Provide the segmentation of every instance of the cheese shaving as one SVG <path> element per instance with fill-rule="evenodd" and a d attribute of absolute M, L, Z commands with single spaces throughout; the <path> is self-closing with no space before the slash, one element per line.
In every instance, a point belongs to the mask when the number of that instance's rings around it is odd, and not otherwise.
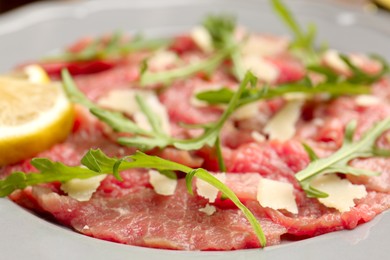
<path fill-rule="evenodd" d="M 149 175 L 149 181 L 152 186 L 157 194 L 168 196 L 173 195 L 175 192 L 177 184 L 177 180 L 175 179 L 170 178 L 163 174 L 155 170 L 150 170 L 148 171 Z"/>
<path fill-rule="evenodd" d="M 212 205 L 206 204 L 207 205 L 203 208 L 200 208 L 199 211 L 204 213 L 209 216 L 213 215 L 216 211 L 216 207 Z"/>
<path fill-rule="evenodd" d="M 153 70 L 163 70 L 167 68 L 176 64 L 178 60 L 178 56 L 174 52 L 170 51 L 162 50 L 157 52 L 152 56 L 148 59 L 147 64 L 148 62 L 148 67 Z"/>
<path fill-rule="evenodd" d="M 194 41 L 200 49 L 207 53 L 209 53 L 213 51 L 213 45 L 211 36 L 207 29 L 202 26 L 197 26 L 193 28 L 191 32 L 191 36 Z"/>
<path fill-rule="evenodd" d="M 286 38 L 277 38 L 269 36 L 257 35 L 251 34 L 245 42 L 242 48 L 242 53 L 245 55 L 252 55 L 259 56 L 270 55 L 268 56 L 276 55 L 284 51 L 286 51 L 289 45 L 289 40 Z"/>
<path fill-rule="evenodd" d="M 368 194 L 364 185 L 353 185 L 350 181 L 346 179 L 342 179 L 338 176 L 334 174 L 326 174 L 328 175 L 323 175 L 316 178 L 312 181 L 311 185 L 315 188 L 324 192 L 328 194 L 329 196 L 325 198 L 319 198 L 318 200 L 323 204 L 328 207 L 334 208 L 341 212 L 346 212 L 350 210 L 355 204 L 354 200 L 357 199 L 363 198 Z"/>
<path fill-rule="evenodd" d="M 323 59 L 325 63 L 326 64 L 333 69 L 337 71 L 345 74 L 350 72 L 350 70 L 346 63 L 340 58 L 338 51 L 331 49 L 325 52 L 323 56 Z"/>
<path fill-rule="evenodd" d="M 257 189 L 257 199 L 261 206 L 271 208 L 277 210 L 284 209 L 292 213 L 297 214 L 298 212 L 298 208 L 296 203 L 294 194 L 293 193 L 294 189 L 292 184 L 263 178 L 260 178 Z"/>
<path fill-rule="evenodd" d="M 301 113 L 301 108 L 303 104 L 303 100 L 291 100 L 286 103 L 273 117 L 269 120 L 264 129 L 264 133 L 268 134 L 270 140 L 274 140 L 285 141 L 291 138 L 295 135 L 296 129 L 295 125 L 299 118 Z"/>
<path fill-rule="evenodd" d="M 265 141 L 266 139 L 266 137 L 257 131 L 252 131 L 251 134 L 251 136 L 256 142 L 261 143 Z"/>
<path fill-rule="evenodd" d="M 265 59 L 264 58 L 250 55 L 243 56 L 242 63 L 242 64 L 245 70 L 250 70 L 255 76 L 259 78 L 259 80 L 269 83 L 273 83 L 274 82 L 278 79 L 279 75 L 279 69 L 273 64 Z"/>
<path fill-rule="evenodd" d="M 257 102 L 253 102 L 248 104 L 247 104 L 239 108 L 232 114 L 232 118 L 238 120 L 243 120 L 255 117 L 259 112 L 259 103 Z"/>
<path fill-rule="evenodd" d="M 93 194 L 97 189 L 100 185 L 101 181 L 105 179 L 106 175 L 104 174 L 85 179 L 81 179 L 77 178 L 71 180 L 63 183 L 60 187 L 60 189 L 66 193 L 71 197 L 79 201 L 87 201 L 91 198 Z"/>
<path fill-rule="evenodd" d="M 372 95 L 360 95 L 356 97 L 355 96 L 355 101 L 359 106 L 366 107 L 378 104 L 382 101 L 377 97 Z"/>
<path fill-rule="evenodd" d="M 128 115 L 132 115 L 139 110 L 137 103 L 135 101 L 135 96 L 137 92 L 134 90 L 126 89 L 114 89 L 109 92 L 98 100 L 97 104 L 105 108 L 125 113 Z M 150 91 L 143 92 L 138 92 L 140 94 L 144 93 L 145 95 L 149 95 L 154 94 Z"/>
<path fill-rule="evenodd" d="M 196 180 L 197 194 L 200 196 L 205 198 L 209 200 L 210 204 L 211 203 L 215 202 L 216 199 L 219 191 L 217 188 L 206 182 L 198 178 Z M 220 174 L 216 174 L 213 176 L 223 183 L 225 183 L 226 179 L 226 174 L 224 173 L 218 173 Z"/>
<path fill-rule="evenodd" d="M 170 134 L 170 126 L 168 113 L 165 107 L 161 103 L 156 95 L 153 91 L 149 91 L 128 89 L 118 89 L 110 91 L 106 96 L 99 99 L 97 103 L 102 107 L 125 113 L 126 114 L 134 117 L 134 121 L 142 128 L 146 130 L 151 130 L 151 127 L 146 117 L 142 112 L 139 107 L 136 101 L 136 95 L 138 95 L 145 100 L 146 103 L 148 104 L 155 114 L 157 114 L 161 120 L 162 129 L 163 129 L 165 133 Z"/>

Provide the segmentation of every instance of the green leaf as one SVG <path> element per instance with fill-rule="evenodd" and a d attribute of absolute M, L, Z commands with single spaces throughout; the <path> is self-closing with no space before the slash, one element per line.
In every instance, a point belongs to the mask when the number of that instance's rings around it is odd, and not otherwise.
<path fill-rule="evenodd" d="M 150 132 L 147 131 L 143 129 L 138 126 L 128 118 L 126 117 L 121 113 L 108 110 L 95 107 L 97 108 L 92 108 L 91 107 L 90 112 L 100 120 L 108 125 L 115 131 L 119 132 L 132 133 L 137 134 L 150 135 Z"/>
<path fill-rule="evenodd" d="M 340 78 L 340 75 L 338 74 L 333 70 L 325 66 L 321 65 L 309 65 L 311 66 L 307 66 L 307 70 L 321 74 L 325 76 L 326 78 L 326 82 L 331 83 L 335 83 L 336 85 Z"/>
<path fill-rule="evenodd" d="M 311 86 L 304 82 L 300 81 L 300 82 L 284 84 L 274 88 L 257 88 L 247 89 L 243 92 L 240 100 L 238 106 L 240 106 L 260 100 L 265 100 L 284 96 L 282 95 L 293 93 L 299 93 L 313 95 L 323 93 L 335 96 L 344 95 L 357 95 L 370 93 L 370 87 L 363 85 L 358 85 L 347 82 L 330 83 L 326 82 L 313 86 Z M 201 92 L 196 95 L 197 99 L 204 101 L 210 104 L 224 104 L 228 103 L 235 93 L 232 89 L 223 88 L 218 90 L 213 90 Z"/>
<path fill-rule="evenodd" d="M 150 107 L 147 103 L 141 96 L 137 94 L 136 97 L 136 101 L 141 110 L 146 117 L 149 123 L 152 128 L 154 133 L 162 135 L 166 135 L 162 128 L 162 122 L 160 118 Z"/>
<path fill-rule="evenodd" d="M 161 120 L 152 112 L 147 104 L 143 101 L 141 97 L 137 96 L 136 100 L 141 110 L 147 118 L 153 129 L 153 131 L 148 131 L 140 127 L 121 113 L 101 108 L 96 105 L 92 102 L 78 89 L 71 76 L 67 70 L 63 70 L 62 73 L 64 89 L 72 102 L 78 103 L 90 109 L 90 112 L 100 120 L 110 126 L 114 131 L 126 133 L 130 133 L 136 135 L 135 137 L 119 138 L 118 142 L 123 145 L 134 146 L 142 150 L 149 150 L 158 147 L 163 148 L 167 146 L 172 142 L 170 137 L 163 133 L 161 126 Z"/>
<path fill-rule="evenodd" d="M 357 169 L 349 166 L 348 163 L 353 159 L 377 156 L 375 143 L 379 136 L 383 134 L 386 131 L 390 129 L 390 117 L 377 123 L 370 129 L 357 141 L 353 141 L 354 133 L 356 126 L 356 122 L 352 122 L 347 125 L 344 142 L 341 148 L 328 157 L 314 160 L 304 169 L 297 173 L 295 177 L 309 197 L 320 197 L 327 194 L 317 190 L 310 186 L 311 180 L 317 176 L 328 173 L 337 173 L 372 176 L 379 174 L 374 171 L 363 169 Z M 313 156 L 309 152 L 309 158 Z M 389 151 L 385 154 L 390 154 Z"/>
<path fill-rule="evenodd" d="M 220 173 L 221 172 L 225 172 L 227 171 L 223 156 L 222 151 L 222 147 L 220 142 L 220 138 L 218 137 L 215 144 L 215 148 L 217 156 L 219 168 Z"/>
<path fill-rule="evenodd" d="M 235 93 L 230 89 L 224 87 L 218 90 L 212 90 L 200 92 L 196 94 L 196 98 L 202 101 L 206 101 L 210 104 L 225 104 L 229 102 Z"/>
<path fill-rule="evenodd" d="M 170 179 L 177 180 L 177 175 L 174 171 L 168 170 L 162 170 L 158 172 L 161 172 L 159 173 L 169 178 Z"/>
<path fill-rule="evenodd" d="M 68 71 L 69 70 L 63 69 L 61 73 L 62 77 L 63 87 L 68 97 L 71 101 L 71 102 L 80 104 L 90 109 L 93 108 L 98 108 L 93 102 L 86 98 L 86 97 L 77 87 L 72 77 Z"/>
<path fill-rule="evenodd" d="M 294 36 L 294 40 L 291 44 L 292 51 L 301 59 L 307 64 L 317 64 L 319 60 L 319 57 L 314 48 L 316 33 L 316 28 L 314 24 L 309 24 L 307 32 L 303 30 L 292 14 L 285 4 L 280 0 L 271 0 L 271 3 L 275 12 L 292 32 Z"/>
<path fill-rule="evenodd" d="M 166 39 L 144 39 L 140 37 L 135 37 L 132 39 L 126 41 L 121 32 L 117 31 L 108 40 L 104 38 L 98 38 L 96 39 L 82 50 L 78 52 L 74 52 L 66 51 L 60 55 L 45 58 L 44 60 L 49 61 L 55 61 L 78 62 L 106 59 L 119 58 L 124 56 L 132 52 L 143 50 L 154 50 L 159 49 L 165 47 L 169 45 L 171 41 Z"/>
<path fill-rule="evenodd" d="M 234 35 L 236 27 L 236 22 L 234 17 L 230 15 L 210 15 L 204 19 L 203 24 L 204 28 L 208 31 L 211 37 L 213 45 L 216 50 L 229 50 L 228 56 L 229 56 L 233 64 L 232 71 L 237 80 L 241 81 L 244 77 L 246 72 L 242 66 L 240 49 L 239 51 L 240 44 L 235 40 Z"/>
<path fill-rule="evenodd" d="M 224 49 L 226 50 L 222 50 L 213 56 L 204 60 L 194 63 L 188 64 L 188 65 L 164 71 L 158 72 L 153 72 L 145 71 L 141 74 L 140 78 L 140 82 L 141 86 L 144 86 L 156 84 L 166 84 L 170 83 L 175 80 L 180 79 L 184 79 L 194 75 L 200 72 L 207 72 L 214 71 L 222 62 L 226 58 L 230 51 L 229 49 Z"/>
<path fill-rule="evenodd" d="M 186 175 L 186 178 L 185 178 L 187 190 L 190 195 L 194 195 L 193 192 L 192 183 L 194 175 L 195 177 L 196 171 L 197 170 L 193 170 L 189 171 Z"/>
<path fill-rule="evenodd" d="M 388 66 L 384 59 L 382 59 L 377 56 L 375 56 L 382 64 L 382 70 L 375 74 L 374 75 L 367 73 L 353 64 L 353 63 L 349 58 L 348 56 L 341 54 L 340 53 L 340 57 L 350 69 L 352 72 L 352 76 L 350 76 L 347 80 L 352 83 L 363 84 L 368 84 L 368 85 L 376 82 L 386 74 L 388 73 Z"/>
<path fill-rule="evenodd" d="M 47 159 L 43 158 L 36 158 L 31 161 L 32 165 L 38 169 L 41 173 L 31 173 L 15 172 L 10 175 L 6 178 L 0 181 L 0 197 L 6 196 L 10 194 L 14 191 L 19 189 L 23 189 L 29 186 L 35 185 L 43 183 L 48 183 L 56 181 L 64 182 L 76 178 L 83 179 L 93 177 L 97 175 L 102 174 L 92 170 L 84 168 L 78 166 L 70 167 L 58 162 L 53 162 Z"/>
<path fill-rule="evenodd" d="M 304 143 L 302 144 L 306 152 L 309 156 L 310 161 L 313 161 L 311 162 L 318 160 L 319 158 L 313 149 L 308 145 Z"/>
<path fill-rule="evenodd" d="M 228 43 L 231 39 L 233 34 L 236 27 L 236 21 L 234 16 L 230 15 L 209 15 L 204 19 L 202 24 L 204 28 L 208 31 L 212 39 L 213 44 L 215 48 L 226 48 Z"/>
<path fill-rule="evenodd" d="M 113 165 L 116 161 L 116 160 L 107 156 L 100 150 L 96 150 L 90 149 L 84 156 L 81 160 L 81 164 L 93 171 L 100 173 L 110 173 L 110 172 L 113 167 Z"/>
<path fill-rule="evenodd" d="M 13 191 L 26 188 L 29 184 L 28 185 L 27 175 L 22 172 L 14 172 L 5 179 L 1 180 L 0 181 L 0 197 L 4 197 L 7 196 L 13 192 Z"/>
<path fill-rule="evenodd" d="M 295 38 L 295 40 L 302 43 L 306 42 L 306 34 L 302 29 L 299 24 L 295 19 L 290 11 L 282 1 L 278 0 L 272 0 L 271 2 L 274 10 L 294 34 Z"/>

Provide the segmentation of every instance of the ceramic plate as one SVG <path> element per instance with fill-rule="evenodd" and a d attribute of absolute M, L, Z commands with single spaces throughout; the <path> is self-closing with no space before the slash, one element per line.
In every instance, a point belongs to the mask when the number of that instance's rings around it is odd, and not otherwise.
<path fill-rule="evenodd" d="M 186 31 L 201 20 L 207 13 L 223 13 L 228 12 L 236 15 L 240 23 L 256 31 L 274 34 L 284 34 L 288 33 L 283 25 L 272 12 L 267 1 L 253 0 L 163 0 L 94 0 L 96 1 L 43 2 L 0 16 L 0 72 L 6 72 L 18 64 L 41 57 L 48 53 L 73 42 L 84 35 L 94 36 L 120 29 L 129 33 L 143 32 L 146 36 L 168 36 Z M 314 259 L 318 260 L 333 259 L 388 259 L 388 239 L 390 231 L 390 212 L 383 213 L 370 222 L 350 231 L 340 231 L 301 241 L 288 243 L 259 250 L 244 250 L 229 252 L 183 252 L 152 249 L 122 245 L 90 238 L 48 222 L 23 209 L 6 199 L 0 199 L 0 249 L 1 259 L 57 260 L 80 259 L 109 260 L 118 259 L 154 259 L 165 260 L 188 259 L 210 259 L 214 260 L 225 259 L 273 259 Z M 390 60 L 390 15 L 370 13 L 316 1 L 292 1 L 288 2 L 300 22 L 305 23 L 312 21 L 318 25 L 319 37 L 330 45 L 343 51 L 376 52 Z"/>

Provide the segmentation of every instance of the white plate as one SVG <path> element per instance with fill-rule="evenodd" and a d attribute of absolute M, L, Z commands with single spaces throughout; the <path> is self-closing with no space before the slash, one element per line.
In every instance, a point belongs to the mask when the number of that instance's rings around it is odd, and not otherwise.
<path fill-rule="evenodd" d="M 71 43 L 85 35 L 98 35 L 120 29 L 129 32 L 143 32 L 147 35 L 164 36 L 186 31 L 201 20 L 204 15 L 211 12 L 229 12 L 237 15 L 241 23 L 256 31 L 277 34 L 287 34 L 285 28 L 272 12 L 266 1 L 252 0 L 239 1 L 235 0 L 99 0 L 82 2 L 54 2 L 40 3 L 0 16 L 0 72 L 6 72 L 22 62 L 39 58 L 48 52 Z M 1 259 L 57 260 L 80 259 L 142 259 L 174 260 L 179 259 L 233 259 L 314 259 L 318 260 L 333 259 L 388 259 L 388 235 L 390 231 L 390 212 L 385 212 L 370 222 L 362 225 L 351 231 L 336 232 L 305 240 L 271 247 L 261 250 L 244 250 L 229 252 L 181 252 L 143 248 L 117 244 L 99 240 L 84 236 L 62 227 L 49 223 L 14 204 L 7 199 L 0 199 L 0 251 Z M 326 39 L 331 46 L 346 51 L 376 52 L 390 60 L 390 18 L 382 14 L 376 15 L 313 1 L 293 1 L 288 1 L 296 15 L 303 24 L 312 21 L 317 24 L 320 34 L 320 39 Z"/>

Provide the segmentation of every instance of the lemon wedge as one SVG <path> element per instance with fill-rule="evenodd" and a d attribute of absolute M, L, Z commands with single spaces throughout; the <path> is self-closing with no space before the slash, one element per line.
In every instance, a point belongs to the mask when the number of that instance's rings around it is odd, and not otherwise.
<path fill-rule="evenodd" d="M 49 148 L 53 145 L 66 139 L 72 128 L 74 112 L 71 104 L 59 83 L 50 82 L 46 74 L 39 66 L 34 65 L 24 71 L 28 79 L 20 79 L 4 76 L 0 76 L 0 166 L 14 163 L 33 156 L 36 154 Z"/>

